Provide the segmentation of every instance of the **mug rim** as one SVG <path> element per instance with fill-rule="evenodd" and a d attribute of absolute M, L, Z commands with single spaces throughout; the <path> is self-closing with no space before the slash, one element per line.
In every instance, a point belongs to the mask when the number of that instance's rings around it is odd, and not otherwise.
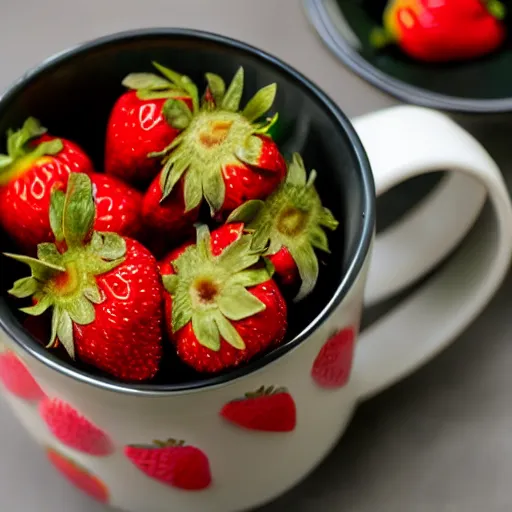
<path fill-rule="evenodd" d="M 362 194 L 363 202 L 361 234 L 350 260 L 348 267 L 333 295 L 312 321 L 295 337 L 257 359 L 224 374 L 212 376 L 189 382 L 164 385 L 119 382 L 102 375 L 96 376 L 63 362 L 39 344 L 34 342 L 33 338 L 13 316 L 0 315 L 0 329 L 22 349 L 45 366 L 75 380 L 105 390 L 129 395 L 158 396 L 173 395 L 225 385 L 255 372 L 285 355 L 306 340 L 333 312 L 342 301 L 358 278 L 370 249 L 375 225 L 375 188 L 370 163 L 362 144 L 354 128 L 348 118 L 327 94 L 301 73 L 280 59 L 256 47 L 233 38 L 202 30 L 183 28 L 156 28 L 151 28 L 122 31 L 89 40 L 52 55 L 27 71 L 6 89 L 0 97 L 0 105 L 7 103 L 16 95 L 22 93 L 24 87 L 32 79 L 54 67 L 77 56 L 109 44 L 149 37 L 181 37 L 215 43 L 249 54 L 276 68 L 307 89 L 333 117 L 335 122 L 348 138 L 354 152 L 355 162 L 362 179 Z"/>

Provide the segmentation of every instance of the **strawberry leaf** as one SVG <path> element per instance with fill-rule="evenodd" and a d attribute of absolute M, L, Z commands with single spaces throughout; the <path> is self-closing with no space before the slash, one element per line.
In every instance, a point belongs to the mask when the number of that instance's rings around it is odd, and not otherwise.
<path fill-rule="evenodd" d="M 41 142 L 31 154 L 34 159 L 37 158 L 48 155 L 55 155 L 61 152 L 64 147 L 63 142 L 59 139 L 52 139 L 52 140 Z"/>
<path fill-rule="evenodd" d="M 13 163 L 14 159 L 8 155 L 0 154 L 0 171 L 7 168 Z"/>
<path fill-rule="evenodd" d="M 122 81 L 122 85 L 130 89 L 137 90 L 144 90 L 155 91 L 173 88 L 173 84 L 167 80 L 153 73 L 132 73 L 125 77 L 126 78 Z"/>
<path fill-rule="evenodd" d="M 162 187 L 161 185 L 163 200 L 171 193 L 175 186 L 178 182 L 189 166 L 189 159 L 185 157 L 179 157 L 175 159 L 171 157 L 166 163 L 163 169 L 162 174 L 162 180 L 165 180 Z"/>
<path fill-rule="evenodd" d="M 226 287 L 221 293 L 218 299 L 217 303 L 222 314 L 230 320 L 240 320 L 254 315 L 265 310 L 266 306 L 256 297 L 239 284 L 234 286 Z"/>
<path fill-rule="evenodd" d="M 260 161 L 263 146 L 263 142 L 259 137 L 255 136 L 249 136 L 244 145 L 242 145 L 236 149 L 235 154 L 237 158 L 246 163 L 253 166 L 258 166 Z"/>
<path fill-rule="evenodd" d="M 244 203 L 233 211 L 229 216 L 227 220 L 228 223 L 243 222 L 241 223 L 247 224 L 255 220 L 263 209 L 265 208 L 265 202 L 261 200 L 249 200 Z"/>
<path fill-rule="evenodd" d="M 63 263 L 63 256 L 58 250 L 55 244 L 51 243 L 42 243 L 37 246 L 37 258 L 45 263 L 49 263 L 56 266 L 64 268 Z"/>
<path fill-rule="evenodd" d="M 292 154 L 292 159 L 288 167 L 288 170 L 286 178 L 286 183 L 298 187 L 302 187 L 306 186 L 307 180 L 306 170 L 301 156 L 297 153 Z"/>
<path fill-rule="evenodd" d="M 185 212 L 192 210 L 198 206 L 201 202 L 203 195 L 203 191 L 202 187 L 200 171 L 195 168 L 189 170 L 185 176 L 184 183 L 184 192 L 185 208 Z"/>
<path fill-rule="evenodd" d="M 209 349 L 216 352 L 220 350 L 220 336 L 216 321 L 216 310 L 204 310 L 200 311 L 195 311 L 192 316 L 192 326 L 194 333 L 200 344 Z"/>
<path fill-rule="evenodd" d="M 276 96 L 277 89 L 277 85 L 274 83 L 264 87 L 258 91 L 248 103 L 242 113 L 251 123 L 261 117 L 271 108 Z"/>
<path fill-rule="evenodd" d="M 230 277 L 226 284 L 227 287 L 237 287 L 235 286 L 250 287 L 255 286 L 264 282 L 268 281 L 271 277 L 267 268 L 263 268 L 257 269 L 252 269 L 239 272 Z"/>
<path fill-rule="evenodd" d="M 72 321 L 81 325 L 85 325 L 89 324 L 94 321 L 95 316 L 95 312 L 94 307 L 88 299 L 82 295 L 79 295 L 68 303 L 67 311 Z"/>
<path fill-rule="evenodd" d="M 75 358 L 75 351 L 73 335 L 73 324 L 70 316 L 68 312 L 61 309 L 57 325 L 57 336 L 59 340 L 72 360 L 76 359 Z"/>
<path fill-rule="evenodd" d="M 16 281 L 13 286 L 9 293 L 17 298 L 26 298 L 31 296 L 38 290 L 40 285 L 38 281 L 32 277 L 25 277 Z"/>
<path fill-rule="evenodd" d="M 192 113 L 184 101 L 177 99 L 168 99 L 165 103 L 162 109 L 162 114 L 169 125 L 179 130 L 183 130 L 189 125 L 192 118 Z"/>
<path fill-rule="evenodd" d="M 184 75 L 181 75 L 163 66 L 156 62 L 151 63 L 169 80 L 184 91 L 188 93 L 192 100 L 193 104 L 193 111 L 196 112 L 199 108 L 199 97 L 197 88 L 190 78 Z"/>
<path fill-rule="evenodd" d="M 27 256 L 8 253 L 4 253 L 5 256 L 20 262 L 26 264 L 30 267 L 33 277 L 39 281 L 43 282 L 52 278 L 62 272 L 65 272 L 65 267 L 56 265 Z"/>
<path fill-rule="evenodd" d="M 213 217 L 216 211 L 220 210 L 224 202 L 225 196 L 225 186 L 222 174 L 215 170 L 204 175 L 203 180 L 203 193 L 206 200 L 210 207 L 211 215 Z"/>
<path fill-rule="evenodd" d="M 225 89 L 226 89 L 224 80 L 218 75 L 211 73 L 206 73 L 206 79 L 208 84 L 208 88 L 211 94 L 216 105 L 221 105 L 225 94 Z"/>
<path fill-rule="evenodd" d="M 319 269 L 318 260 L 311 245 L 307 244 L 304 244 L 298 247 L 294 247 L 292 246 L 288 248 L 297 266 L 301 280 L 301 286 L 297 295 L 294 299 L 294 302 L 298 302 L 311 293 L 315 286 L 319 275 Z"/>
<path fill-rule="evenodd" d="M 239 110 L 240 102 L 242 97 L 244 82 L 244 71 L 241 66 L 236 73 L 229 87 L 224 96 L 221 104 L 221 108 L 228 111 L 235 112 Z"/>
<path fill-rule="evenodd" d="M 122 258 L 126 255 L 126 243 L 125 239 L 116 233 L 106 232 L 94 232 L 90 246 L 95 255 L 96 255 L 102 259 L 109 261 L 118 260 Z"/>
<path fill-rule="evenodd" d="M 20 311 L 33 316 L 38 316 L 42 314 L 51 306 L 51 302 L 48 296 L 45 296 L 34 305 L 30 307 L 20 308 Z"/>
<path fill-rule="evenodd" d="M 246 346 L 242 338 L 238 332 L 228 319 L 226 319 L 219 311 L 215 316 L 215 322 L 219 330 L 221 337 L 228 343 L 233 347 L 239 350 L 245 350 Z"/>
<path fill-rule="evenodd" d="M 63 227 L 63 215 L 65 199 L 66 195 L 63 191 L 59 190 L 53 190 L 51 194 L 49 216 L 50 226 L 57 242 L 61 242 L 64 238 Z"/>
<path fill-rule="evenodd" d="M 83 245 L 87 238 L 91 235 L 95 217 L 95 206 L 93 198 L 92 182 L 86 174 L 80 173 L 71 173 L 69 177 L 67 190 L 64 205 L 62 229 L 64 237 L 69 248 L 79 247 Z"/>

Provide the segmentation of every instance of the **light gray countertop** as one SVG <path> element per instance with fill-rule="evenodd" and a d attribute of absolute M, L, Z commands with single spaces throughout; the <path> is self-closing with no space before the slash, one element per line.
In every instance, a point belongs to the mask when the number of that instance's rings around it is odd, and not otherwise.
<path fill-rule="evenodd" d="M 512 276 L 484 313 L 453 346 L 411 377 L 360 407 L 343 439 L 326 461 L 304 482 L 274 503 L 263 508 L 260 512 L 277 512 L 282 510 L 336 512 L 508 512 L 512 509 L 512 410 L 510 399 L 512 391 L 512 325 L 510 321 Z M 1 89 L 42 59 L 65 48 L 94 37 L 126 29 L 156 26 L 179 26 L 205 29 L 238 38 L 274 53 L 313 79 L 352 116 L 388 106 L 395 103 L 347 71 L 324 47 L 304 17 L 300 0 L 91 0 L 76 2 L 65 0 L 2 0 L 0 9 Z M 0 511 L 5 512 L 25 511 L 50 512 L 102 512 L 106 510 L 75 491 L 50 468 L 38 447 L 31 441 L 0 398 Z M 507 175 L 509 136 L 495 128 L 484 141 Z"/>

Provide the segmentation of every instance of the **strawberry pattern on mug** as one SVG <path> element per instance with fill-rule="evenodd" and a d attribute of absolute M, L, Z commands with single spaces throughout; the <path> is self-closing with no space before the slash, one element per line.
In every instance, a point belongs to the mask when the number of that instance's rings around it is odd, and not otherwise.
<path fill-rule="evenodd" d="M 205 453 L 197 447 L 185 445 L 185 441 L 170 439 L 164 442 L 156 441 L 149 445 L 130 445 L 125 447 L 124 452 L 126 457 L 143 473 L 149 477 L 162 483 L 180 489 L 190 491 L 197 491 L 205 489 L 211 485 L 212 479 L 209 460 Z"/>
<path fill-rule="evenodd" d="M 39 385 L 19 358 L 10 350 L 0 352 L 0 380 L 7 391 L 19 398 L 28 401 L 37 401 L 43 398 L 45 395 Z"/>
<path fill-rule="evenodd" d="M 93 475 L 86 469 L 74 461 L 64 456 L 51 448 L 46 448 L 46 454 L 48 459 L 55 468 L 71 483 L 78 489 L 97 501 L 103 503 L 108 504 L 109 500 L 109 492 L 105 484 L 97 477 Z"/>
<path fill-rule="evenodd" d="M 350 327 L 333 333 L 322 347 L 314 362 L 311 373 L 312 378 L 318 386 L 328 389 L 336 389 L 345 386 L 349 380 L 353 361 L 355 341 L 355 330 Z"/>
<path fill-rule="evenodd" d="M 235 425 L 246 429 L 255 431 L 278 432 L 290 432 L 294 430 L 297 422 L 296 405 L 291 395 L 286 388 L 275 388 L 271 386 L 267 388 L 263 386 L 254 392 L 246 393 L 245 397 L 231 401 L 223 406 L 220 415 L 226 420 Z"/>
<path fill-rule="evenodd" d="M 111 454 L 114 450 L 113 444 L 107 434 L 106 434 L 67 403 L 57 398 L 46 398 L 39 404 L 39 410 L 41 417 L 46 424 L 50 432 L 63 444 L 78 451 L 94 456 L 106 456 Z"/>

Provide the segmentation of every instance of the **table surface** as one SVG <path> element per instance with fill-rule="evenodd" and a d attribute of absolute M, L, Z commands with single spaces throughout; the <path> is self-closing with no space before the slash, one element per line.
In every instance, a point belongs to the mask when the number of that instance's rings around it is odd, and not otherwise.
<path fill-rule="evenodd" d="M 503 512 L 512 510 L 512 410 L 510 403 L 512 376 L 512 323 L 508 322 L 512 300 L 510 276 L 489 307 L 449 349 L 415 374 L 359 408 L 345 436 L 329 457 L 307 480 L 272 504 L 262 508 L 260 512 L 277 512 L 282 510 L 335 512 Z M 167 25 L 198 28 L 221 33 L 249 42 L 277 55 L 313 79 L 352 116 L 393 105 L 395 101 L 380 93 L 347 71 L 324 47 L 308 23 L 299 0 L 186 0 L 89 0 L 75 3 L 68 0 L 3 0 L 0 20 L 0 46 L 3 50 L 0 89 L 5 87 L 28 68 L 53 53 L 91 38 L 126 29 Z M 19 510 L 46 512 L 103 512 L 107 510 L 75 491 L 49 468 L 40 450 L 28 437 L 0 398 L 0 510 L 8 512 Z M 484 142 L 507 175 L 506 134 L 501 131 Z"/>

